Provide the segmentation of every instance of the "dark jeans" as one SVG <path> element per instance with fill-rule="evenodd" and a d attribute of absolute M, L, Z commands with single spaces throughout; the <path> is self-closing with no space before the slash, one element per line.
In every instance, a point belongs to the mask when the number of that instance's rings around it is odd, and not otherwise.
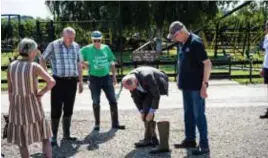
<path fill-rule="evenodd" d="M 196 127 L 197 126 L 200 136 L 200 142 L 199 144 L 201 148 L 207 148 L 209 147 L 208 143 L 208 139 L 207 134 L 208 136 L 207 127 L 207 122 L 205 114 L 205 100 L 201 98 L 200 93 L 200 91 L 182 90 L 183 96 L 184 114 L 185 128 L 185 132 L 186 140 L 194 140 L 196 139 L 196 135 L 195 131 Z"/>
<path fill-rule="evenodd" d="M 115 95 L 115 90 L 113 84 L 112 78 L 108 75 L 106 76 L 101 77 L 91 76 L 89 78 L 89 88 L 91 92 L 91 95 L 93 103 L 93 107 L 95 118 L 95 123 L 96 125 L 100 124 L 100 102 L 101 90 L 103 90 L 109 102 L 112 120 L 112 124 L 114 125 L 118 125 L 118 114 L 117 101 Z"/>
<path fill-rule="evenodd" d="M 76 77 L 68 78 L 61 78 L 54 76 L 52 77 L 56 80 L 56 85 L 52 88 L 51 95 L 51 119 L 60 119 L 62 112 L 62 108 L 64 113 L 63 116 L 66 117 L 71 117 L 73 113 L 73 108 L 75 100 L 77 88 L 77 79 Z"/>

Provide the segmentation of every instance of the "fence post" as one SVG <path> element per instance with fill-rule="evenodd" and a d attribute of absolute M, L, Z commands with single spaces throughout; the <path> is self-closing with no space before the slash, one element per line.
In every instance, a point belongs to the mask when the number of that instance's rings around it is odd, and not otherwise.
<path fill-rule="evenodd" d="M 49 34 L 50 38 L 49 36 L 50 41 L 56 40 L 55 39 L 55 33 L 54 24 L 53 20 L 51 20 L 49 26 Z"/>
<path fill-rule="evenodd" d="M 229 80 L 231 80 L 231 75 L 232 77 L 231 73 L 232 67 L 231 69 L 232 63 L 232 59 L 230 55 L 229 58 Z"/>
<path fill-rule="evenodd" d="M 120 68 L 121 66 L 121 75 L 123 78 L 123 69 L 124 65 L 123 61 L 120 61 L 120 66 L 121 64 Z"/>
<path fill-rule="evenodd" d="M 39 43 L 43 40 L 41 40 L 41 36 L 40 23 L 37 19 L 36 22 L 36 39 L 37 43 Z"/>
<path fill-rule="evenodd" d="M 251 54 L 249 59 L 250 65 L 250 83 L 252 83 L 252 73 L 253 63 L 253 59 Z"/>
<path fill-rule="evenodd" d="M 157 59 L 156 64 L 156 68 L 159 69 L 159 65 L 160 63 Z"/>
<path fill-rule="evenodd" d="M 218 44 L 219 30 L 219 22 L 217 22 L 216 25 L 216 35 L 215 39 L 214 52 L 214 58 L 218 58 L 217 57 L 218 51 L 217 53 L 218 48 Z"/>
<path fill-rule="evenodd" d="M 174 80 L 177 81 L 177 60 L 179 60 L 178 58 L 175 62 L 174 67 L 174 71 L 175 75 L 174 76 Z"/>

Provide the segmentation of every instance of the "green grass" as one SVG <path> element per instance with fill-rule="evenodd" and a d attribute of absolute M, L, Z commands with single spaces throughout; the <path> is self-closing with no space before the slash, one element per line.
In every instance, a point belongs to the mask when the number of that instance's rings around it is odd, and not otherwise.
<path fill-rule="evenodd" d="M 16 53 L 2 53 L 1 56 L 1 66 L 7 66 L 9 63 L 9 57 L 14 57 Z M 166 72 L 167 73 L 174 73 L 174 65 L 166 65 L 164 66 L 159 66 L 159 69 Z M 250 71 L 236 70 L 232 70 L 231 76 L 232 75 L 248 75 Z M 123 52 L 123 61 L 128 62 L 126 61 L 131 61 L 131 52 Z M 173 59 L 173 61 L 177 53 L 176 49 L 170 49 L 169 52 L 170 58 L 168 59 Z M 124 67 L 123 72 L 123 74 L 127 74 L 129 72 L 134 69 L 134 66 L 127 66 L 129 67 Z M 249 79 L 236 79 L 234 80 L 242 84 L 247 84 L 249 83 Z M 254 60 L 263 60 L 263 54 L 259 55 L 258 54 L 254 54 L 253 56 Z M 212 49 L 207 49 L 207 50 L 209 57 L 213 59 L 214 55 L 214 50 Z M 238 54 L 234 54 L 231 56 L 237 59 L 237 60 L 244 59 L 241 55 L 237 53 Z M 7 72 L 5 71 L 1 71 L 1 78 L 2 80 L 7 78 Z M 228 70 L 217 69 L 213 69 L 212 71 L 213 73 L 222 72 L 228 72 Z M 253 79 L 253 83 L 263 83 L 263 79 L 261 78 L 257 78 L 259 79 Z M 1 84 L 1 90 L 7 90 L 7 84 Z M 116 52 L 114 53 L 117 59 L 120 60 L 120 52 Z M 259 68 L 263 66 L 260 64 L 254 64 L 253 67 L 255 68 Z M 88 75 L 87 70 L 83 70 L 83 75 Z M 43 87 L 46 83 L 40 83 L 39 88 Z M 259 74 L 259 72 L 257 71 L 253 71 L 253 75 L 255 74 Z M 170 77 L 170 81 L 174 81 L 174 77 Z M 168 58 L 166 53 L 163 56 L 164 58 Z M 219 57 L 223 55 L 219 54 Z M 248 64 L 247 67 L 249 67 Z"/>
<path fill-rule="evenodd" d="M 1 66 L 7 66 L 9 63 L 9 57 L 13 58 L 16 54 L 17 53 L 1 53 Z"/>
<path fill-rule="evenodd" d="M 252 79 L 252 83 L 251 83 L 249 79 L 234 79 L 234 81 L 238 82 L 240 84 L 247 84 L 245 85 L 249 84 L 259 84 L 264 83 L 264 82 L 263 78 L 259 78 L 255 79 Z"/>

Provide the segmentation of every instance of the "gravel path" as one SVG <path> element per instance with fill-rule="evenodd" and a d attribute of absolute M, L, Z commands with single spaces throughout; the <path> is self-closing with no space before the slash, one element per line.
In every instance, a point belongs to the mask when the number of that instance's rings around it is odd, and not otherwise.
<path fill-rule="evenodd" d="M 151 148 L 137 149 L 137 151 L 132 144 L 143 137 L 143 127 L 138 114 L 135 110 L 120 110 L 120 117 L 121 123 L 126 125 L 127 129 L 124 131 L 120 131 L 110 130 L 110 115 L 109 111 L 102 111 L 102 124 L 100 132 L 92 132 L 93 124 L 93 115 L 91 111 L 75 111 L 73 119 L 72 134 L 78 137 L 78 142 L 67 142 L 61 141 L 61 137 L 59 137 L 60 148 L 53 148 L 53 157 L 58 158 L 70 157 L 81 158 L 134 158 L 153 157 L 149 155 L 148 152 Z M 211 148 L 211 158 L 268 158 L 268 120 L 259 120 L 259 115 L 264 113 L 265 107 L 253 107 L 215 108 L 209 107 L 207 110 L 209 133 L 209 137 Z M 183 112 L 181 108 L 176 109 L 160 109 L 157 113 L 156 120 L 168 120 L 171 122 L 170 135 L 170 141 L 169 141 L 172 152 L 165 154 L 161 154 L 153 156 L 159 158 L 167 158 L 172 157 L 176 158 L 189 157 L 194 157 L 189 155 L 186 150 L 182 150 L 174 149 L 173 144 L 181 141 L 184 137 Z M 6 140 L 1 140 L 1 152 L 4 153 L 6 158 L 15 158 L 19 157 L 18 147 L 7 143 Z M 42 157 L 40 153 L 42 151 L 40 143 L 30 145 L 30 152 L 32 157 L 38 158 Z M 1 119 L 1 125 L 3 131 L 4 123 L 3 116 Z M 59 131 L 59 136 L 62 136 L 61 127 Z"/>

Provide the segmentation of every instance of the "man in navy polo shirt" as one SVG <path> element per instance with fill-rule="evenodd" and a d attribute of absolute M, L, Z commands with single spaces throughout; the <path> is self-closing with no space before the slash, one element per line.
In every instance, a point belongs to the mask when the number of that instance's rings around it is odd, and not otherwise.
<path fill-rule="evenodd" d="M 209 154 L 210 150 L 209 149 L 207 126 L 207 122 L 205 114 L 205 100 L 208 96 L 207 94 L 208 82 L 210 75 L 212 65 L 208 57 L 201 39 L 196 35 L 187 31 L 186 27 L 179 21 L 175 21 L 170 25 L 168 38 L 183 45 L 178 46 L 178 77 L 178 87 L 182 90 L 183 98 L 184 111 L 185 131 L 185 138 L 181 144 L 175 144 L 175 148 L 196 148 L 196 140 L 195 128 L 197 127 L 200 135 L 200 139 L 199 146 L 198 150 L 194 150 L 192 154 L 195 155 Z"/>

